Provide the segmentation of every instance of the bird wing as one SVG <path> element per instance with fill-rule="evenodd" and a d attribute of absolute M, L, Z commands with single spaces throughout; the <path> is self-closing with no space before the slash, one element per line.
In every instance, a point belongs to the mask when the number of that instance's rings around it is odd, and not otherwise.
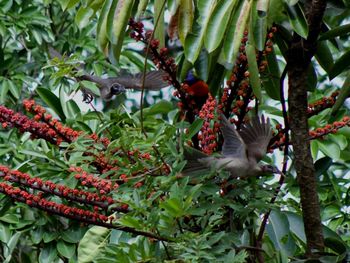
<path fill-rule="evenodd" d="M 164 77 L 168 75 L 163 71 L 148 71 L 145 76 L 144 89 L 156 91 L 168 86 L 170 85 L 164 79 Z M 137 73 L 139 74 L 131 75 L 124 75 L 112 78 L 109 78 L 112 85 L 115 81 L 122 85 L 127 89 L 142 90 L 143 73 Z"/>
<path fill-rule="evenodd" d="M 250 123 L 244 124 L 239 132 L 243 140 L 247 147 L 247 151 L 249 156 L 255 158 L 258 163 L 265 155 L 267 150 L 268 144 L 272 137 L 272 132 L 269 118 L 265 119 L 263 115 L 261 117 L 255 116 Z"/>
<path fill-rule="evenodd" d="M 224 140 L 223 146 L 222 148 L 222 152 L 224 156 L 227 156 L 239 158 L 247 158 L 246 150 L 246 146 L 245 143 L 237 131 L 232 124 L 228 121 L 226 117 L 221 113 L 221 130 Z"/>
<path fill-rule="evenodd" d="M 187 162 L 182 172 L 183 174 L 187 175 L 195 173 L 202 172 L 202 173 L 208 170 L 208 167 L 204 166 L 202 162 L 200 160 L 204 158 L 208 158 L 210 156 L 200 151 L 190 147 L 185 146 L 184 149 L 184 159 L 188 161 Z"/>

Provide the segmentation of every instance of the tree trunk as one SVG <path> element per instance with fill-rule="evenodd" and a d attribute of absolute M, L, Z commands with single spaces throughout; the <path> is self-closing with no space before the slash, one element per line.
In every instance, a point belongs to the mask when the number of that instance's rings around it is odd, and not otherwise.
<path fill-rule="evenodd" d="M 315 171 L 310 150 L 308 121 L 307 114 L 307 107 L 308 103 L 307 98 L 307 70 L 314 55 L 316 50 L 316 45 L 321 26 L 323 14 L 326 6 L 326 0 L 310 0 L 305 2 L 306 12 L 309 28 L 308 38 L 306 40 L 297 35 L 294 36 L 287 55 L 287 64 L 289 87 L 289 97 L 288 101 L 289 105 L 289 113 L 292 142 L 295 155 L 295 165 L 297 174 L 297 178 L 300 189 L 301 205 L 303 212 L 303 216 L 305 231 L 307 242 L 307 256 L 315 256 L 314 250 L 322 251 L 324 248 L 324 244 L 320 214 L 320 208 L 317 190 L 317 180 L 315 176 Z"/>

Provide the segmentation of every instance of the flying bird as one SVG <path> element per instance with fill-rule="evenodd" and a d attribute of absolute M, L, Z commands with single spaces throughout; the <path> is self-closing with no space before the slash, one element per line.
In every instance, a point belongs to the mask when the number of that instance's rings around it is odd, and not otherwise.
<path fill-rule="evenodd" d="M 75 79 L 79 81 L 85 80 L 93 82 L 98 86 L 100 93 L 101 98 L 107 101 L 112 99 L 113 96 L 118 94 L 123 93 L 128 89 L 138 90 L 142 90 L 142 85 L 145 90 L 157 91 L 165 87 L 169 86 L 168 82 L 164 79 L 167 75 L 164 71 L 158 70 L 160 71 L 152 71 L 146 72 L 145 77 L 143 73 L 131 74 L 128 73 L 119 75 L 118 77 L 113 77 L 103 78 L 96 76 L 84 73 L 81 75 L 75 76 Z M 57 58 L 62 59 L 62 55 L 58 51 L 51 47 L 49 47 L 49 53 L 51 58 Z M 84 87 L 83 91 L 85 96 L 84 101 L 91 101 L 94 93 Z M 82 70 L 82 65 L 76 69 L 77 71 Z"/>
<path fill-rule="evenodd" d="M 91 75 L 84 74 L 76 78 L 79 80 L 87 80 L 93 82 L 99 87 L 100 93 L 101 98 L 107 101 L 112 99 L 113 96 L 118 94 L 123 93 L 128 89 L 138 90 L 142 90 L 143 73 L 133 74 L 125 74 L 115 77 L 103 78 Z M 166 76 L 166 73 L 162 71 L 150 71 L 145 74 L 144 81 L 144 89 L 146 90 L 157 91 L 165 87 L 170 85 L 164 80 L 164 76 Z"/>
<path fill-rule="evenodd" d="M 269 142 L 272 136 L 272 132 L 269 119 L 265 119 L 264 116 L 258 117 L 254 117 L 250 123 L 242 125 L 240 131 L 237 131 L 233 125 L 229 122 L 223 114 L 221 114 L 221 130 L 224 140 L 221 156 L 210 156 L 192 148 L 185 149 L 185 159 L 187 159 L 187 163 L 182 173 L 188 175 L 201 171 L 208 170 L 208 168 L 217 169 L 223 169 L 230 172 L 230 177 L 235 178 L 243 178 L 254 177 L 264 173 L 281 173 L 276 167 L 269 165 L 259 165 L 259 161 L 265 156 Z"/>

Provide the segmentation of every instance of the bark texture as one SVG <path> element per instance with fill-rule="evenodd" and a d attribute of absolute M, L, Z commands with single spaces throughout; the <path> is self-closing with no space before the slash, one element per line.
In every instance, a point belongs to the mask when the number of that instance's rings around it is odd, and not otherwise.
<path fill-rule="evenodd" d="M 315 170 L 311 154 L 308 130 L 309 132 L 307 113 L 307 103 L 308 105 L 306 84 L 307 80 L 307 70 L 312 58 L 316 52 L 318 35 L 319 35 L 322 22 L 322 18 L 326 7 L 326 0 L 307 0 L 305 6 L 309 29 L 309 34 L 306 40 L 297 35 L 294 36 L 287 55 L 287 61 L 289 85 L 289 114 L 292 139 L 295 156 L 295 164 L 298 182 L 300 188 L 301 204 L 303 215 L 304 224 L 307 241 L 307 256 L 314 256 L 313 252 L 316 250 L 321 251 L 324 249 L 324 242 L 320 214 L 320 208 L 317 190 L 317 180 L 315 176 Z"/>

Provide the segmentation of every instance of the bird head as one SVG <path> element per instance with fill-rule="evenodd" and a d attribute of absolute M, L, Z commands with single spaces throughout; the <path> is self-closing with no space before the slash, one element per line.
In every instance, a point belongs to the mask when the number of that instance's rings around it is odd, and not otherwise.
<path fill-rule="evenodd" d="M 125 92 L 126 90 L 124 86 L 116 82 L 117 83 L 113 83 L 110 89 L 110 93 L 113 95 L 118 95 Z"/>

